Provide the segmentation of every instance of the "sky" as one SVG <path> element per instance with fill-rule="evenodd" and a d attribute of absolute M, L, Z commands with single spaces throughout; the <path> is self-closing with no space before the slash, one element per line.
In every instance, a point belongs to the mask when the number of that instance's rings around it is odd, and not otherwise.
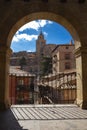
<path fill-rule="evenodd" d="M 53 21 L 47 20 L 35 20 L 33 21 L 32 21 L 22 26 L 15 34 L 12 40 L 11 44 L 11 48 L 13 51 L 14 52 L 24 51 L 31 52 L 35 52 L 36 50 L 36 41 L 38 37 L 38 35 L 40 34 L 41 30 L 44 35 L 44 39 L 46 40 L 46 44 L 63 44 L 70 43 L 71 39 L 72 41 L 72 36 L 70 34 L 64 27 L 57 23 Z"/>

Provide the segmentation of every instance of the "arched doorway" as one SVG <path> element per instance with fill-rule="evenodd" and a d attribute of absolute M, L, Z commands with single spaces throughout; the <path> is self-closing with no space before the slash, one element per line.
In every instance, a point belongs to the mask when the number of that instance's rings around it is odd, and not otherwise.
<path fill-rule="evenodd" d="M 54 21 L 60 24 L 66 28 L 71 34 L 75 42 L 75 48 L 79 48 L 77 47 L 80 46 L 80 40 L 78 35 L 74 27 L 64 18 L 59 15 L 57 15 L 52 13 L 44 12 L 46 13 L 42 12 L 40 13 L 36 13 L 29 15 L 26 16 L 20 20 L 15 24 L 10 32 L 8 38 L 8 42 L 10 38 L 11 40 L 14 33 L 18 30 L 16 29 L 18 29 L 23 25 L 26 23 L 30 22 L 32 20 L 37 20 L 38 18 L 43 19 L 49 19 Z M 10 41 L 8 44 L 9 46 Z M 13 33 L 13 34 L 11 33 L 12 31 Z"/>
<path fill-rule="evenodd" d="M 7 38 L 7 45 L 5 45 L 9 48 L 7 49 L 10 49 L 10 46 L 12 38 L 15 33 L 20 27 L 26 23 L 40 18 L 41 19 L 47 19 L 57 22 L 63 26 L 69 31 L 73 38 L 75 42 L 75 49 L 78 50 L 76 49 L 81 48 L 81 44 L 79 36 L 73 25 L 74 24 L 72 24 L 67 20 L 65 20 L 67 19 L 63 17 L 54 13 L 44 12 L 41 12 L 37 13 L 32 13 L 28 15 L 27 15 L 21 19 L 18 20 L 18 18 L 16 24 L 13 24 L 12 28 L 11 28 Z M 80 84 L 81 87 L 80 92 L 77 89 L 77 103 L 82 105 L 83 96 L 82 93 L 82 82 L 79 76 L 78 77 L 77 84 L 78 88 Z M 7 89 L 8 81 L 7 74 L 4 76 L 6 76 L 5 79 L 6 77 L 5 91 L 4 89 L 5 95 L 5 104 L 6 102 L 5 106 L 8 107 L 9 103 L 8 100 L 10 99 L 6 97 L 8 97 L 8 87 Z M 77 72 L 81 77 L 82 75 L 82 73 L 81 66 L 79 68 L 79 64 L 80 62 L 80 66 L 82 64 L 81 57 L 79 57 L 77 56 L 76 62 L 77 66 Z M 8 62 L 6 62 L 6 72 L 8 72 Z M 78 52 L 77 50 L 76 53 L 78 56 Z M 9 61 L 9 57 L 5 57 L 8 59 Z M 79 92 L 80 93 L 80 97 L 79 94 Z"/>
<path fill-rule="evenodd" d="M 33 20 L 41 19 L 45 19 L 54 21 L 65 27 L 70 33 L 72 36 L 75 42 L 75 48 L 78 48 L 80 45 L 81 47 L 81 45 L 78 33 L 77 32 L 72 24 L 73 23 L 71 23 L 65 18 L 59 15 L 53 13 L 45 12 L 41 12 L 39 13 L 33 13 L 26 16 L 19 20 L 18 20 L 16 24 L 14 24 L 9 33 L 7 40 L 7 46 L 10 46 L 12 38 L 18 29 L 24 25 L 25 24 Z"/>

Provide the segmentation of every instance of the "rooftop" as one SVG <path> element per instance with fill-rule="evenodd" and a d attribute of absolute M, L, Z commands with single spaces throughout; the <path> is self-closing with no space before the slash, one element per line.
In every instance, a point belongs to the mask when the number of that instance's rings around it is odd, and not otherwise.
<path fill-rule="evenodd" d="M 20 66 L 10 66 L 9 72 L 11 76 L 12 73 L 12 75 L 21 76 L 35 76 L 35 75 L 28 72 L 20 69 Z"/>

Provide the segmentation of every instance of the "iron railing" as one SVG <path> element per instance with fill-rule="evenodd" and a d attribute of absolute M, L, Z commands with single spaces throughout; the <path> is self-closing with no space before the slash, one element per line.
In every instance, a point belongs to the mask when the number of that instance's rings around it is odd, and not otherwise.
<path fill-rule="evenodd" d="M 42 99 L 42 103 L 55 103 L 53 104 L 64 103 L 62 104 L 67 103 L 74 103 L 76 100 L 76 89 L 77 91 L 76 84 L 76 72 L 71 72 L 69 73 L 65 73 L 51 74 L 44 76 L 42 76 L 38 84 L 39 88 L 40 96 Z"/>
<path fill-rule="evenodd" d="M 55 74 L 41 75 L 37 75 L 39 76 L 31 75 L 33 76 L 26 74 L 27 75 L 22 75 L 10 74 L 9 77 L 9 93 L 11 104 L 44 104 L 56 104 L 63 103 L 61 104 L 70 103 L 74 103 L 76 99 L 76 90 L 77 92 L 76 83 L 76 72 L 72 72 L 68 73 L 61 73 Z"/>

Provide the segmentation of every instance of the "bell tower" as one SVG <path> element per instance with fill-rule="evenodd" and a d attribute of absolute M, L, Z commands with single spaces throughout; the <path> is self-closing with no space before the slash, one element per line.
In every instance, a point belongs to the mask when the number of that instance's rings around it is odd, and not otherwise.
<path fill-rule="evenodd" d="M 37 55 L 39 54 L 40 56 L 42 52 L 43 54 L 43 49 L 46 44 L 46 39 L 45 41 L 44 36 L 42 32 L 42 30 L 39 35 L 37 40 L 36 41 L 36 51 Z"/>
<path fill-rule="evenodd" d="M 37 72 L 40 73 L 41 69 L 40 70 L 40 65 L 42 57 L 44 54 L 43 55 L 43 50 L 46 44 L 46 39 L 45 41 L 44 36 L 42 32 L 42 30 L 39 35 L 37 40 L 36 41 L 36 49 L 37 63 Z"/>

